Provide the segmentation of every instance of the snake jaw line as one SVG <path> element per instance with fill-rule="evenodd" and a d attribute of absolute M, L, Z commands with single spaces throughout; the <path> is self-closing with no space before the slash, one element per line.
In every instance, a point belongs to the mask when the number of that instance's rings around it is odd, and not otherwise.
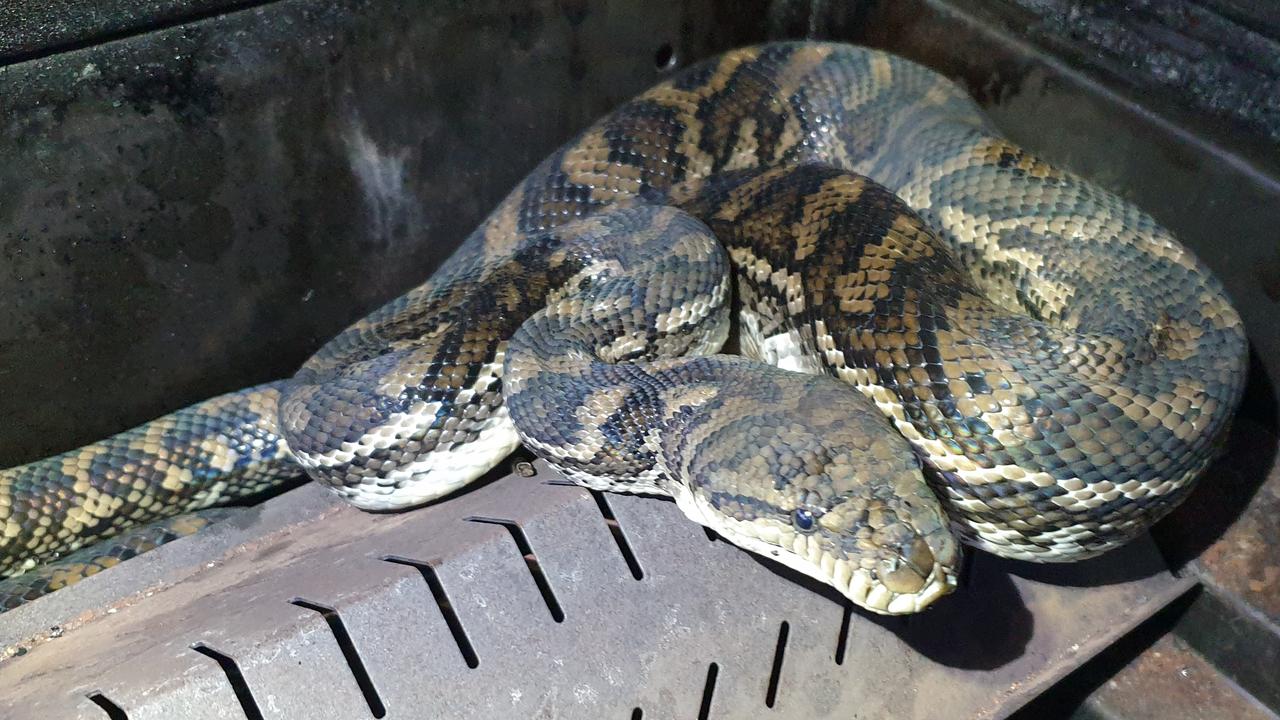
<path fill-rule="evenodd" d="M 673 497 L 678 507 L 686 516 L 707 527 L 738 547 L 781 564 L 833 587 L 856 605 L 876 614 L 885 615 L 913 614 L 923 610 L 935 601 L 957 589 L 957 575 L 953 568 L 936 559 L 916 592 L 894 592 L 869 569 L 855 566 L 856 558 L 838 558 L 810 535 L 793 533 L 788 544 L 789 526 L 768 520 L 738 521 L 716 510 L 686 487 L 677 484 Z"/>

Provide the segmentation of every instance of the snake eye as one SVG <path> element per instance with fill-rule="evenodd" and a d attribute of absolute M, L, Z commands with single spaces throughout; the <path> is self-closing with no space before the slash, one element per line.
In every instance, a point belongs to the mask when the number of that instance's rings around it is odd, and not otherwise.
<path fill-rule="evenodd" d="M 813 530 L 815 526 L 816 517 L 813 512 L 805 508 L 796 508 L 792 514 L 792 522 L 794 527 L 801 532 L 809 532 Z"/>

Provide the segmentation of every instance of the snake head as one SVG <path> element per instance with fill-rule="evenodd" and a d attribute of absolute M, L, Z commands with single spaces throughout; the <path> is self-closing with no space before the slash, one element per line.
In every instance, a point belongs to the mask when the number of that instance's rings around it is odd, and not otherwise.
<path fill-rule="evenodd" d="M 727 402 L 722 407 L 738 407 L 733 419 L 706 437 L 685 464 L 687 485 L 673 494 L 682 510 L 729 541 L 831 585 L 859 606 L 880 614 L 916 613 L 955 588 L 961 551 L 941 507 L 922 474 L 920 462 L 908 442 L 890 427 L 875 407 L 847 385 L 830 377 L 771 373 L 769 379 L 743 388 L 758 400 L 753 404 Z M 758 402 L 760 394 L 780 383 L 783 387 L 765 402 Z"/>
<path fill-rule="evenodd" d="M 792 541 L 810 554 L 816 550 L 833 558 L 832 583 L 857 604 L 876 613 L 901 614 L 917 612 L 955 588 L 961 549 L 949 529 L 948 520 L 922 475 L 918 459 L 897 435 L 877 439 L 869 448 L 848 449 L 831 457 L 824 470 L 834 485 L 851 485 L 853 489 L 837 493 L 829 499 L 809 494 L 792 511 L 792 523 L 801 538 Z M 796 523 L 796 519 L 813 516 L 813 523 Z"/>

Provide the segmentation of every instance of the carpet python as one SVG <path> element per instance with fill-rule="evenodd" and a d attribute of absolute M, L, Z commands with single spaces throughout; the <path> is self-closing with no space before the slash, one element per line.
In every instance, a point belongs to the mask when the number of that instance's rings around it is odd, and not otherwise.
<path fill-rule="evenodd" d="M 597 489 L 671 496 L 685 514 L 741 546 L 829 583 L 859 605 L 879 613 L 913 613 L 955 587 L 961 542 L 1010 558 L 1068 562 L 1102 553 L 1138 535 L 1182 500 L 1213 456 L 1241 394 L 1247 350 L 1241 322 L 1218 280 L 1149 216 L 1110 193 L 1042 161 L 1000 136 L 960 87 L 924 67 L 883 52 L 836 44 L 796 41 L 744 48 L 685 69 L 602 118 L 535 168 L 429 280 L 354 324 L 321 348 L 292 379 L 215 398 L 86 448 L 0 473 L 0 575 L 20 572 L 107 535 L 173 514 L 234 500 L 301 471 L 363 509 L 400 509 L 431 501 L 478 478 L 522 442 L 578 483 Z M 733 313 L 740 356 L 720 354 Z"/>

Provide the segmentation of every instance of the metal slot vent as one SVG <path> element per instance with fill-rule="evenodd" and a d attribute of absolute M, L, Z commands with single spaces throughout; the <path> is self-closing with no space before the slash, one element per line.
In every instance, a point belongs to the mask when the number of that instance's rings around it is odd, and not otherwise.
<path fill-rule="evenodd" d="M 263 716 L 241 672 L 233 659 L 226 655 L 210 648 L 202 643 L 197 643 L 190 646 L 193 650 L 213 659 L 224 672 L 239 702 L 246 720 L 262 720 Z"/>
<path fill-rule="evenodd" d="M 596 494 L 566 484 L 539 463 L 533 477 L 509 476 L 437 506 L 399 515 L 369 515 L 341 505 L 312 485 L 270 501 L 243 521 L 224 523 L 3 616 L 0 637 L 13 655 L 0 663 L 0 716 L 15 719 L 278 718 L 738 718 L 765 711 L 778 718 L 868 717 L 993 717 L 1001 717 L 1189 587 L 1166 571 L 1150 543 L 1144 541 L 1101 560 L 1068 568 L 1031 568 L 977 555 L 962 592 L 913 619 L 883 619 L 850 608 L 833 593 L 721 541 L 711 542 L 668 501 Z"/>

